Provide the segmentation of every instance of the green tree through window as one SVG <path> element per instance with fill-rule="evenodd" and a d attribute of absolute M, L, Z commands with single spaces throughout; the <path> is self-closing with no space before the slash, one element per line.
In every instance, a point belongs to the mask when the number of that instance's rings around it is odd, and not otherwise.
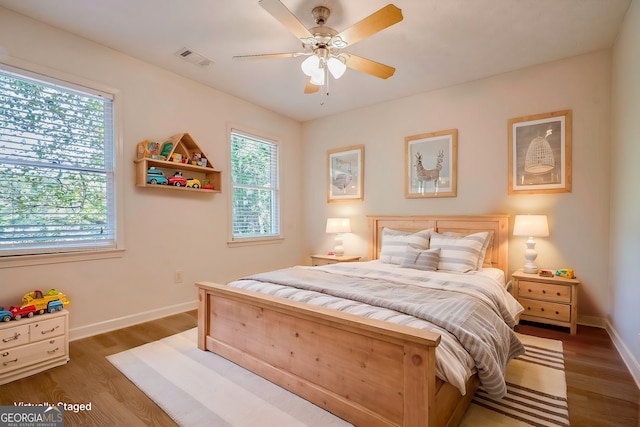
<path fill-rule="evenodd" d="M 113 151 L 114 150 L 112 96 L 80 88 L 42 76 L 33 77 L 2 69 L 0 73 L 0 214 L 0 256 L 7 255 L 95 250 L 96 246 L 111 246 L 115 245 L 114 178 Z"/>
<path fill-rule="evenodd" d="M 275 237 L 280 235 L 278 172 L 278 146 L 274 143 L 238 132 L 234 130 L 231 134 L 231 173 L 233 197 L 232 227 L 234 239 L 265 237 Z"/>

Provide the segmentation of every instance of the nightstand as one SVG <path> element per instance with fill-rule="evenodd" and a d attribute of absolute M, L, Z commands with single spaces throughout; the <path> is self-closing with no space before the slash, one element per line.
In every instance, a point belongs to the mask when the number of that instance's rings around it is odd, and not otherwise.
<path fill-rule="evenodd" d="M 512 274 L 514 296 L 525 309 L 520 319 L 566 327 L 570 328 L 570 333 L 575 335 L 577 328 L 577 291 L 580 280 L 555 276 L 551 277 L 543 277 L 536 274 L 529 274 L 518 270 Z"/>
<path fill-rule="evenodd" d="M 311 258 L 312 262 L 312 266 L 318 266 L 338 263 L 343 262 L 356 262 L 360 260 L 361 256 L 351 256 L 343 255 L 345 256 L 325 255 L 312 255 Z"/>

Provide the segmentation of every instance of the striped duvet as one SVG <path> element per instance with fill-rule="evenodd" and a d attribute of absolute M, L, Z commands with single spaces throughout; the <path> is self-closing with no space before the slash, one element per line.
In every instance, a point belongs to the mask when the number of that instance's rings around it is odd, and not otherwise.
<path fill-rule="evenodd" d="M 465 395 L 465 381 L 477 370 L 483 388 L 493 397 L 500 398 L 506 393 L 504 375 L 507 363 L 513 358 L 524 353 L 524 348 L 513 331 L 517 317 L 523 308 L 504 289 L 504 281 L 496 280 L 495 275 L 478 272 L 466 274 L 414 270 L 374 261 L 363 263 L 342 263 L 319 267 L 294 267 L 255 275 L 232 282 L 230 286 L 256 291 L 311 304 L 335 309 L 354 314 L 428 330 L 441 334 L 441 343 L 436 350 L 436 370 L 439 377 L 455 386 Z"/>

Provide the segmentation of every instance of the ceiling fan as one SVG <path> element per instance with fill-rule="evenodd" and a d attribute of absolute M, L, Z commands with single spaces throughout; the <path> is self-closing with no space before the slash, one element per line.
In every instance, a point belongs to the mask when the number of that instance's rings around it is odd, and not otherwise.
<path fill-rule="evenodd" d="M 330 15 L 330 8 L 323 6 L 317 6 L 312 9 L 312 14 L 318 27 L 307 29 L 293 13 L 278 0 L 260 0 L 259 4 L 302 42 L 303 51 L 299 52 L 246 55 L 233 56 L 234 59 L 289 58 L 308 56 L 301 64 L 302 71 L 307 75 L 307 82 L 304 93 L 314 93 L 319 91 L 320 87 L 327 86 L 330 73 L 336 80 L 343 75 L 347 67 L 384 79 L 388 78 L 394 74 L 395 68 L 355 55 L 341 51 L 345 48 L 403 20 L 401 9 L 391 4 L 384 7 L 339 33 L 335 30 L 325 25 Z"/>

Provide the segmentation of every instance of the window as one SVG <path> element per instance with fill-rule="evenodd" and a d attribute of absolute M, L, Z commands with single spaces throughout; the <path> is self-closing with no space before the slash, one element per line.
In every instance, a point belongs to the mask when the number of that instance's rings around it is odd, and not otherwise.
<path fill-rule="evenodd" d="M 275 143 L 233 130 L 231 130 L 231 157 L 232 207 L 232 240 L 251 239 L 266 237 L 280 237 L 279 201 L 278 158 L 278 147 Z"/>
<path fill-rule="evenodd" d="M 112 95 L 22 70 L 1 66 L 0 71 L 0 199 L 0 256 L 53 253 L 84 252 L 116 247 L 116 232 L 113 99 Z"/>

